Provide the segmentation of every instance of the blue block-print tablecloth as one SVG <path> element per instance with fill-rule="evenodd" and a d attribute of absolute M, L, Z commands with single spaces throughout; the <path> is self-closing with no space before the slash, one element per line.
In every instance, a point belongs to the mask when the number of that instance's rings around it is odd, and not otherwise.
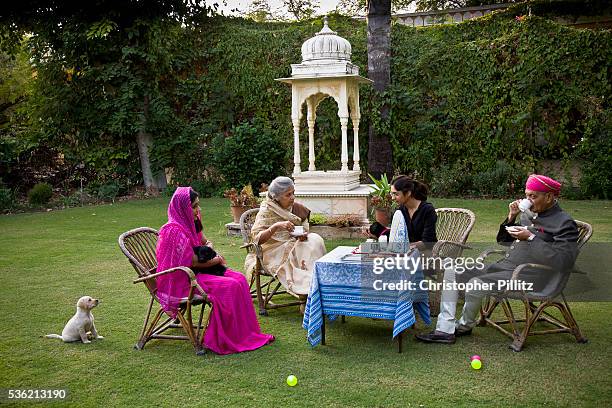
<path fill-rule="evenodd" d="M 311 345 L 315 346 L 321 342 L 321 328 L 324 313 L 331 321 L 338 316 L 355 316 L 393 320 L 393 338 L 415 323 L 415 309 L 427 325 L 431 323 L 427 292 L 419 289 L 417 284 L 424 278 L 421 267 L 414 268 L 414 274 L 407 270 L 395 271 L 395 278 L 407 281 L 415 282 L 416 290 L 373 290 L 372 280 L 380 278 L 385 281 L 389 281 L 388 276 L 372 274 L 372 261 L 366 262 L 352 255 L 353 247 L 340 246 L 315 262 L 313 277 L 304 315 L 303 326 L 307 331 L 307 338 Z M 416 259 L 421 255 L 417 250 L 408 255 Z"/>

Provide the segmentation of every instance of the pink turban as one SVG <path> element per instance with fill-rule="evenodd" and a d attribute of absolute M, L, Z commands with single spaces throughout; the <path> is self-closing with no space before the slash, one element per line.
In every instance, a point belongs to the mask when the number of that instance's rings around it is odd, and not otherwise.
<path fill-rule="evenodd" d="M 560 194 L 561 183 L 549 177 L 542 175 L 533 174 L 528 177 L 526 184 L 526 189 L 534 191 L 545 192 L 552 192 L 556 196 Z"/>

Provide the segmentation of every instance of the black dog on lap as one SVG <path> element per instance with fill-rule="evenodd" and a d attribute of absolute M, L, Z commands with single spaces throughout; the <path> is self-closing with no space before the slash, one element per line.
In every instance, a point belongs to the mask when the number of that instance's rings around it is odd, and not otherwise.
<path fill-rule="evenodd" d="M 217 253 L 213 249 L 208 246 L 198 246 L 193 248 L 194 252 L 198 259 L 198 262 L 203 263 L 211 260 L 217 256 Z M 219 264 L 208 267 L 196 267 L 192 268 L 195 274 L 201 274 L 199 273 L 214 275 L 219 276 L 223 276 L 226 269 L 225 265 Z"/>

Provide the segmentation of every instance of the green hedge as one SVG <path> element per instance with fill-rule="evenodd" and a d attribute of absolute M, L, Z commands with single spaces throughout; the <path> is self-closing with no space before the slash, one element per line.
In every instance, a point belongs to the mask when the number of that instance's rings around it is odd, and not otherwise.
<path fill-rule="evenodd" d="M 396 168 L 399 172 L 412 173 L 438 187 L 452 182 L 451 174 L 460 172 L 470 179 L 462 189 L 438 188 L 441 194 L 507 195 L 515 192 L 517 183 L 529 172 L 539 170 L 540 159 L 576 160 L 600 153 L 598 140 L 610 137 L 605 118 L 610 117 L 609 98 L 611 89 L 609 73 L 612 58 L 611 35 L 609 31 L 576 30 L 537 16 L 514 18 L 523 11 L 520 7 L 460 24 L 418 28 L 394 24 L 392 32 L 392 85 L 383 97 L 392 110 L 389 123 L 382 123 L 372 113 L 379 101 L 367 87 L 362 88 L 361 158 L 367 158 L 367 128 L 372 122 L 391 137 Z M 231 114 L 236 120 L 256 116 L 271 125 L 290 149 L 291 144 L 290 89 L 273 79 L 290 75 L 290 64 L 300 62 L 300 44 L 321 28 L 319 20 L 290 24 L 258 24 L 238 19 L 222 19 L 215 22 L 207 34 L 210 59 L 206 60 L 211 102 L 222 98 L 213 89 L 222 89 L 232 102 Z M 319 107 L 317 122 L 316 154 L 319 165 L 338 166 L 340 135 L 335 103 L 328 100 Z M 332 15 L 329 25 L 353 45 L 353 62 L 366 69 L 366 23 Z M 602 176 L 591 176 L 587 163 L 582 191 L 589 196 L 609 197 L 611 193 L 609 182 Z M 307 134 L 305 122 L 302 127 L 302 157 L 306 157 Z M 500 171 L 508 175 L 502 185 L 481 181 L 495 179 Z M 600 161 L 609 175 L 612 170 L 605 154 Z"/>
<path fill-rule="evenodd" d="M 511 18 L 512 14 L 507 12 L 474 20 L 461 24 L 419 29 L 394 26 L 393 86 L 389 93 L 393 108 L 391 130 L 397 167 L 403 170 L 411 169 L 427 180 L 435 180 L 440 165 L 454 166 L 469 174 L 491 171 L 501 159 L 524 172 L 537 171 L 540 159 L 571 160 L 589 156 L 597 152 L 597 143 L 588 143 L 591 138 L 601 139 L 604 134 L 610 135 L 605 121 L 610 117 L 609 98 L 611 88 L 609 73 L 612 56 L 610 31 L 575 30 L 538 17 Z M 606 191 L 590 191 L 599 196 L 610 196 L 609 184 Z M 589 192 L 590 184 L 602 180 L 586 179 L 585 192 Z"/>
<path fill-rule="evenodd" d="M 584 162 L 580 193 L 587 197 L 612 197 L 610 181 L 610 109 L 612 45 L 611 31 L 578 30 L 538 16 L 514 18 L 527 12 L 523 4 L 460 24 L 415 28 L 394 24 L 392 31 L 392 75 L 390 89 L 380 96 L 367 87 L 361 89 L 360 154 L 364 168 L 367 164 L 367 134 L 370 123 L 390 136 L 397 172 L 411 173 L 431 184 L 439 195 L 511 195 L 528 172 L 538 171 L 541 159 Z M 181 183 L 199 183 L 205 192 L 215 194 L 223 183 L 235 184 L 238 180 L 224 180 L 211 149 L 217 136 L 231 137 L 237 126 L 250 121 L 265 131 L 265 137 L 289 153 L 292 149 L 292 132 L 290 116 L 291 88 L 273 79 L 290 76 L 290 64 L 301 62 L 300 45 L 322 28 L 320 19 L 291 23 L 258 23 L 237 18 L 207 17 L 196 28 L 157 30 L 156 42 L 168 36 L 167 46 L 159 52 L 166 64 L 157 75 L 151 105 L 152 118 L 148 129 L 154 136 L 154 168 L 172 167 L 175 180 Z M 64 151 L 67 164 L 86 163 L 83 172 L 100 185 L 111 182 L 132 183 L 137 173 L 138 156 L 133 136 L 141 124 L 138 109 L 121 107 L 133 99 L 130 80 L 110 89 L 96 89 L 96 79 L 116 74 L 125 65 L 112 63 L 67 78 L 60 58 L 52 65 L 40 67 L 31 99 L 40 107 L 30 118 L 41 117 L 24 124 L 29 134 L 38 133 L 38 146 Z M 321 104 L 317 113 L 316 156 L 318 168 L 338 168 L 340 159 L 340 134 L 336 103 L 328 99 Z M 352 59 L 366 76 L 367 55 L 365 22 L 331 14 L 329 26 L 352 43 Z M 244 157 L 266 158 L 255 143 L 242 144 Z M 383 99 L 392 112 L 388 121 L 382 122 L 374 113 Z M 270 171 L 260 160 L 253 162 L 255 179 Z M 302 157 L 307 157 L 307 130 L 304 118 L 302 129 Z M 290 153 L 276 172 L 288 174 L 292 168 Z"/>

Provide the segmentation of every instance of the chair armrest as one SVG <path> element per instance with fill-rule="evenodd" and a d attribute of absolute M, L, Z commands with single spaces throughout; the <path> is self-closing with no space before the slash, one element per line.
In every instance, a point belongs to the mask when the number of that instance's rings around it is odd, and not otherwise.
<path fill-rule="evenodd" d="M 511 280 L 517 280 L 521 272 L 526 268 L 536 269 L 540 269 L 549 271 L 553 269 L 552 268 L 548 266 L 540 264 L 529 263 L 525 263 L 520 265 L 515 268 L 512 274 Z"/>
<path fill-rule="evenodd" d="M 493 254 L 504 254 L 508 251 L 501 249 L 488 249 L 484 251 L 477 257 L 484 259 L 483 260 L 487 258 L 489 256 Z"/>
<path fill-rule="evenodd" d="M 261 245 L 258 244 L 254 242 L 251 242 L 244 244 L 239 248 L 246 248 L 247 252 L 251 252 L 255 254 L 257 258 L 261 261 L 263 261 L 263 251 Z"/>
<path fill-rule="evenodd" d="M 190 281 L 190 285 L 196 288 L 205 301 L 207 301 L 207 294 L 199 284 L 194 273 L 191 269 L 187 267 L 180 266 L 178 267 L 170 268 L 166 270 L 145 276 L 134 280 L 133 283 L 135 284 L 140 282 L 144 282 L 150 279 L 170 273 L 178 271 L 182 271 L 187 274 Z M 193 298 L 193 292 L 190 293 L 189 299 Z"/>
<path fill-rule="evenodd" d="M 248 242 L 250 243 L 243 244 L 240 248 L 247 248 L 248 253 L 252 253 L 256 256 L 257 262 L 257 266 L 255 269 L 254 273 L 259 273 L 260 275 L 271 276 L 276 276 L 271 273 L 267 271 L 263 264 L 263 251 L 262 246 L 254 242 Z"/>
<path fill-rule="evenodd" d="M 248 242 L 250 243 L 246 243 L 240 246 L 241 249 L 244 248 L 248 251 L 246 252 L 255 251 L 256 251 L 256 249 L 258 246 L 259 245 L 253 242 Z"/>
<path fill-rule="evenodd" d="M 432 255 L 435 257 L 439 256 L 441 250 L 446 246 L 455 247 L 460 255 L 464 248 L 465 249 L 472 249 L 469 246 L 458 242 L 446 240 L 438 240 L 434 245 L 432 249 Z"/>
<path fill-rule="evenodd" d="M 517 266 L 514 270 L 512 274 L 511 280 L 517 280 L 520 274 L 525 268 L 547 270 L 552 270 L 553 269 L 546 265 L 531 263 L 526 263 Z M 525 301 L 530 301 L 527 293 L 522 287 L 520 291 L 523 296 Z M 508 294 L 509 290 L 507 288 L 504 292 L 504 294 Z"/>
<path fill-rule="evenodd" d="M 180 267 L 176 267 L 172 268 L 159 272 L 142 277 L 138 278 L 133 281 L 134 284 L 146 281 L 147 280 L 163 275 L 180 270 L 186 273 L 191 281 L 195 280 L 195 275 L 191 269 L 186 267 L 178 266 Z"/>

